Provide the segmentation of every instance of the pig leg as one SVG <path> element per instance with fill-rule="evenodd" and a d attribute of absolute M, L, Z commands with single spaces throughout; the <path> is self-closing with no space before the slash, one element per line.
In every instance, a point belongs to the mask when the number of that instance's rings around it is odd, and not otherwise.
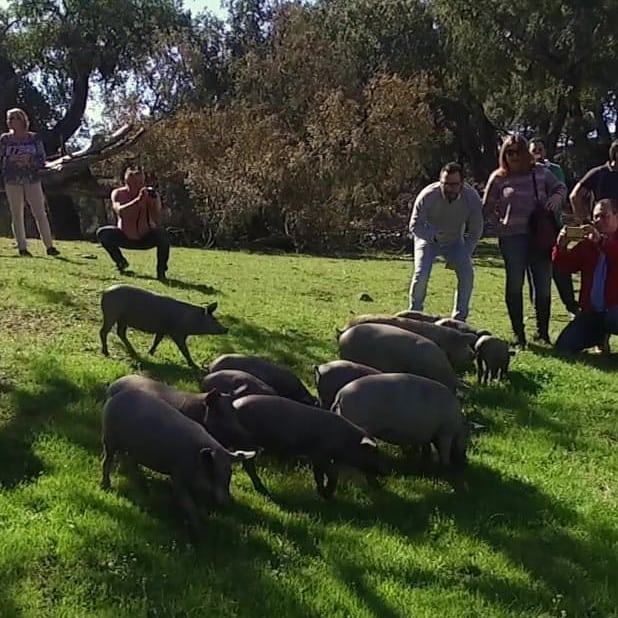
<path fill-rule="evenodd" d="M 197 509 L 193 500 L 187 488 L 177 479 L 172 478 L 173 489 L 176 500 L 188 518 L 191 531 L 194 538 L 199 538 L 201 531 Z"/>
<path fill-rule="evenodd" d="M 103 443 L 103 454 L 102 473 L 101 488 L 107 491 L 110 487 L 110 474 L 113 463 L 115 453 L 115 449 L 112 447 L 104 440 Z"/>
<path fill-rule="evenodd" d="M 481 384 L 482 382 L 483 366 L 483 362 L 479 355 L 478 357 L 477 355 L 477 380 L 478 384 Z"/>
<path fill-rule="evenodd" d="M 148 352 L 149 355 L 154 355 L 158 346 L 164 337 L 165 335 L 162 333 L 156 333 L 152 343 L 151 347 Z"/>
<path fill-rule="evenodd" d="M 437 448 L 441 465 L 446 469 L 450 464 L 450 456 L 452 444 L 452 435 L 440 435 L 437 440 Z"/>
<path fill-rule="evenodd" d="M 264 485 L 257 473 L 255 462 L 255 458 L 251 459 L 243 460 L 242 464 L 243 468 L 247 474 L 250 478 L 256 491 L 261 494 L 266 496 L 270 496 L 268 489 Z"/>
<path fill-rule="evenodd" d="M 490 368 L 488 364 L 486 362 L 485 364 L 485 368 L 483 378 L 483 382 L 486 386 L 490 378 Z"/>
<path fill-rule="evenodd" d="M 321 458 L 312 460 L 313 473 L 317 491 L 319 495 L 326 499 L 332 498 L 338 481 L 338 474 L 331 461 Z"/>
<path fill-rule="evenodd" d="M 186 336 L 184 335 L 173 334 L 171 337 L 183 355 L 189 365 L 193 368 L 199 368 L 193 360 L 188 349 L 186 342 Z"/>
<path fill-rule="evenodd" d="M 103 324 L 100 330 L 101 351 L 104 356 L 109 356 L 109 353 L 107 343 L 107 337 L 109 333 L 115 322 L 104 316 Z"/>
<path fill-rule="evenodd" d="M 131 356 L 135 358 L 137 357 L 137 354 L 131 343 L 129 341 L 126 334 L 127 330 L 127 323 L 120 321 L 118 321 L 117 326 L 117 332 L 118 336 L 124 344 L 128 351 Z"/>

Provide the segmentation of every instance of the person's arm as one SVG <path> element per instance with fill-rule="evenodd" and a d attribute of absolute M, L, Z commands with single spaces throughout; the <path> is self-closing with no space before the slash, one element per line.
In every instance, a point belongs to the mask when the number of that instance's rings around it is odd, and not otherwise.
<path fill-rule="evenodd" d="M 122 189 L 114 189 L 111 194 L 112 207 L 114 211 L 118 216 L 122 216 L 123 213 L 129 209 L 139 208 L 141 206 L 143 199 L 146 194 L 146 189 L 142 188 L 135 199 L 129 200 L 126 199 L 126 192 Z"/>
<path fill-rule="evenodd" d="M 570 241 L 567 237 L 566 226 L 561 229 L 557 238 L 556 243 L 552 251 L 552 262 L 554 267 L 560 272 L 571 273 L 577 272 L 582 269 L 583 259 L 583 248 L 585 244 L 592 241 L 586 239 L 579 242 L 573 247 L 569 249 L 568 245 Z"/>
<path fill-rule="evenodd" d="M 567 196 L 566 185 L 562 182 L 550 171 L 546 168 L 543 168 L 545 189 L 547 197 L 546 206 L 548 209 L 554 212 L 560 210 Z"/>
<path fill-rule="evenodd" d="M 466 225 L 465 244 L 469 254 L 472 255 L 483 232 L 483 205 L 478 192 L 471 187 L 465 187 L 466 195 L 469 209 Z"/>
<path fill-rule="evenodd" d="M 490 176 L 485 187 L 482 201 L 483 211 L 483 216 L 493 223 L 497 223 L 498 215 L 499 198 L 500 196 L 498 182 L 496 172 L 493 172 Z"/>
<path fill-rule="evenodd" d="M 39 170 L 43 168 L 45 164 L 46 156 L 45 150 L 43 142 L 41 138 L 38 134 L 34 134 L 35 148 L 35 152 L 34 163 L 35 167 Z"/>
<path fill-rule="evenodd" d="M 574 213 L 580 222 L 586 222 L 590 221 L 591 211 L 590 205 L 594 187 L 598 184 L 598 175 L 601 173 L 599 168 L 593 168 L 587 172 L 583 178 L 575 185 L 570 195 L 570 202 Z"/>
<path fill-rule="evenodd" d="M 424 189 L 417 197 L 413 209 L 409 225 L 409 230 L 412 235 L 428 242 L 436 242 L 436 228 L 428 222 L 427 217 L 430 196 Z"/>

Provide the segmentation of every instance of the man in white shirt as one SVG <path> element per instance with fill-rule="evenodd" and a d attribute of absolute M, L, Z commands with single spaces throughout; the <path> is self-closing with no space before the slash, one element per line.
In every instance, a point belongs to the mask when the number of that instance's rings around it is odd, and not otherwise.
<path fill-rule="evenodd" d="M 415 269 L 410 288 L 410 309 L 419 311 L 423 310 L 429 279 L 435 258 L 441 255 L 447 260 L 447 266 L 455 270 L 458 281 L 452 317 L 461 320 L 467 319 L 474 278 L 472 255 L 483 232 L 483 219 L 481 198 L 475 189 L 464 181 L 462 167 L 456 163 L 449 163 L 441 169 L 439 180 L 425 187 L 416 198 L 409 225 L 409 230 L 414 241 L 414 259 Z"/>

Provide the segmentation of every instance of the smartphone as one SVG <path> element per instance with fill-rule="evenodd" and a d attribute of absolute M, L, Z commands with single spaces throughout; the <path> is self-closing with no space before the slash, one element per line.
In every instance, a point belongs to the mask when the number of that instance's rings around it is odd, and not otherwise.
<path fill-rule="evenodd" d="M 586 234 L 585 228 L 581 226 L 567 226 L 566 231 L 566 235 L 568 240 L 580 240 L 584 238 Z"/>
<path fill-rule="evenodd" d="M 148 188 L 147 186 L 147 191 L 148 195 L 152 198 L 155 198 L 157 195 L 158 194 L 155 188 L 150 186 Z"/>

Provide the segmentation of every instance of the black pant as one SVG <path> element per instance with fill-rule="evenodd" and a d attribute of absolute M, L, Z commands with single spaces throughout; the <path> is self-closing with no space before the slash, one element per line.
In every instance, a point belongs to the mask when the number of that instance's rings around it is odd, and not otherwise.
<path fill-rule="evenodd" d="M 579 312 L 579 305 L 575 297 L 575 294 L 572 274 L 567 272 L 561 272 L 553 268 L 552 277 L 560 298 L 567 311 L 575 314 Z M 534 292 L 532 280 L 532 274 L 529 267 L 526 273 L 527 276 L 530 302 L 534 304 Z"/>
<path fill-rule="evenodd" d="M 152 229 L 146 234 L 139 239 L 129 239 L 121 229 L 115 226 L 110 225 L 99 228 L 96 234 L 98 240 L 108 253 L 117 266 L 121 268 L 126 261 L 119 248 L 139 250 L 146 250 L 156 247 L 157 251 L 157 274 L 164 274 L 167 270 L 167 265 L 169 257 L 170 246 L 168 236 L 164 229 L 160 228 L 156 228 Z"/>

